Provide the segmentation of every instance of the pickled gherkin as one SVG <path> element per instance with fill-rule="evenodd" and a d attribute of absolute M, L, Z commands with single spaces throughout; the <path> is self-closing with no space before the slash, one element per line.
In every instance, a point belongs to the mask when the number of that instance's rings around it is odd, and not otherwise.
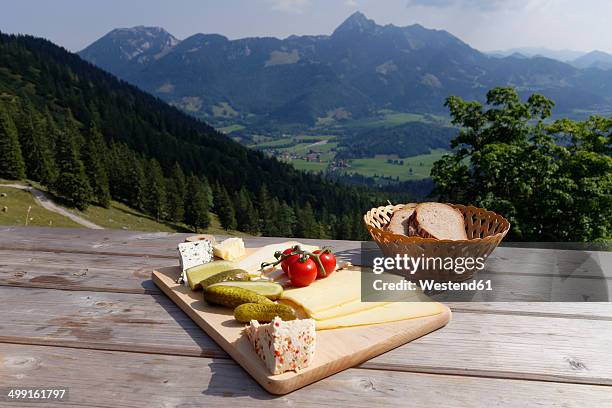
<path fill-rule="evenodd" d="M 231 269 L 213 275 L 199 282 L 199 285 L 204 289 L 214 284 L 232 281 L 249 281 L 250 279 L 248 272 L 244 270 L 240 269 Z"/>
<path fill-rule="evenodd" d="M 238 287 L 226 286 L 220 285 L 218 286 L 211 286 L 204 289 L 204 299 L 210 303 L 233 308 L 245 303 L 262 303 L 275 304 L 271 300 L 252 291 Z"/>
<path fill-rule="evenodd" d="M 286 321 L 289 320 L 295 320 L 296 316 L 295 311 L 288 305 L 272 303 L 246 303 L 236 307 L 234 310 L 234 317 L 238 322 L 247 323 L 252 320 L 256 320 L 260 322 L 270 322 L 277 316 Z"/>

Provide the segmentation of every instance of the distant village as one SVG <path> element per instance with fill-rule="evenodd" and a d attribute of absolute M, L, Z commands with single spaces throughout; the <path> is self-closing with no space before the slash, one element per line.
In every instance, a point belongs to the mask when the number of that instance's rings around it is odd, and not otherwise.
<path fill-rule="evenodd" d="M 329 160 L 322 158 L 322 153 L 318 152 L 310 151 L 307 153 L 298 153 L 277 149 L 263 149 L 264 152 L 269 155 L 277 158 L 282 161 L 291 162 L 294 160 L 304 160 L 308 162 L 324 163 L 328 163 L 326 171 L 331 172 L 341 169 L 350 168 L 350 161 L 346 159 L 335 159 Z"/>

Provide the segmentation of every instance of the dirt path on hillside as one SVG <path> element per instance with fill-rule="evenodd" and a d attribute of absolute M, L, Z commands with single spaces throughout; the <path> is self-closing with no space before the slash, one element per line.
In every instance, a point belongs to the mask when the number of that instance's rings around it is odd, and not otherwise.
<path fill-rule="evenodd" d="M 64 216 L 81 225 L 87 228 L 94 229 L 104 229 L 104 228 L 85 219 L 57 205 L 42 191 L 30 186 L 15 184 L 0 184 L 0 187 L 8 187 L 28 191 L 32 194 L 35 200 L 39 205 L 48 210 Z"/>
<path fill-rule="evenodd" d="M 321 140 L 306 146 L 306 148 L 309 148 L 315 146 L 323 145 L 329 142 L 327 141 L 329 140 Z"/>

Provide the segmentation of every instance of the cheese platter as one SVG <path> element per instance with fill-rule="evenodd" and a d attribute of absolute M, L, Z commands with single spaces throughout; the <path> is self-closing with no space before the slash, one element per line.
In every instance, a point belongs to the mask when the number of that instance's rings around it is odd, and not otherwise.
<path fill-rule="evenodd" d="M 335 259 L 330 249 L 304 245 L 294 241 L 257 248 L 246 249 L 235 239 L 227 243 L 221 243 L 180 245 L 181 266 L 160 268 L 152 272 L 153 282 L 263 387 L 272 394 L 286 394 L 345 369 L 352 367 L 440 328 L 449 323 L 451 312 L 446 306 L 435 302 L 360 302 L 360 268 Z M 203 264 L 194 267 L 200 258 Z"/>

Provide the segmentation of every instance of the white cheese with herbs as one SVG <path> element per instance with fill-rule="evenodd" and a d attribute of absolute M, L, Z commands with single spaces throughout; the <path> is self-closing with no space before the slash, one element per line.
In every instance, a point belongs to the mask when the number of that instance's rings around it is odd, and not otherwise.
<path fill-rule="evenodd" d="M 277 316 L 270 324 L 259 324 L 256 320 L 252 320 L 246 331 L 247 335 L 257 354 L 263 361 L 270 372 L 275 375 L 288 371 L 298 371 L 305 368 L 313 361 L 316 344 L 315 322 L 311 319 L 284 321 Z"/>
<path fill-rule="evenodd" d="M 213 252 L 212 243 L 206 239 L 193 242 L 178 243 L 178 250 L 180 257 L 180 265 L 182 270 L 183 280 L 185 283 L 187 280 L 184 272 L 189 268 L 211 262 L 213 259 Z"/>

